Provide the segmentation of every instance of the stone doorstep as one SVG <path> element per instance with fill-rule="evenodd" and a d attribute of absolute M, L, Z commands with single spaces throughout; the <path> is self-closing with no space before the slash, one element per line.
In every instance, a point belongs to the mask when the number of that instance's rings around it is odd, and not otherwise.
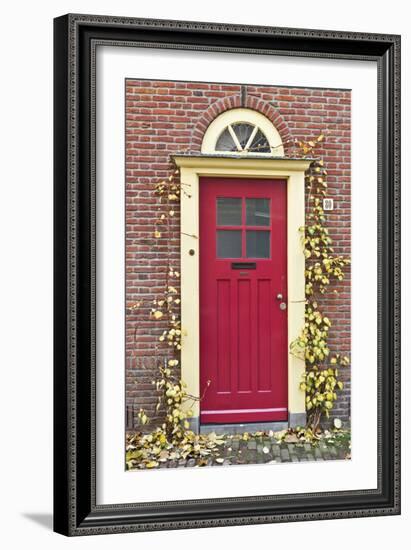
<path fill-rule="evenodd" d="M 255 423 L 233 424 L 204 424 L 200 425 L 199 430 L 200 434 L 206 434 L 214 432 L 218 435 L 230 435 L 241 434 L 246 432 L 250 433 L 257 432 L 267 432 L 271 430 L 274 432 L 288 429 L 288 424 L 287 420 L 282 422 L 267 422 Z"/>

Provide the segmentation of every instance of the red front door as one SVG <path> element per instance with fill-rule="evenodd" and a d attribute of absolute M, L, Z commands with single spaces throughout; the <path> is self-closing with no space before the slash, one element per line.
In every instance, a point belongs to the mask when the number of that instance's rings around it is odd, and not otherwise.
<path fill-rule="evenodd" d="M 228 423 L 261 422 L 287 419 L 287 311 L 285 307 L 287 300 L 286 185 L 286 180 L 277 180 L 213 178 L 205 177 L 200 181 L 200 390 L 203 397 L 200 404 L 201 423 Z"/>

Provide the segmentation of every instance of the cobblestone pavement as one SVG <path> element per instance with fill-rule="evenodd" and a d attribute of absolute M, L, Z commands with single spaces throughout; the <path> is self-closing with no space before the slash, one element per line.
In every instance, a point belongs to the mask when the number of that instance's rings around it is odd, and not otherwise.
<path fill-rule="evenodd" d="M 278 443 L 275 438 L 263 437 L 255 437 L 247 441 L 239 438 L 230 438 L 225 441 L 224 446 L 220 446 L 220 456 L 206 459 L 202 465 L 207 466 L 220 466 L 240 464 L 285 463 L 291 463 L 313 461 L 338 460 L 346 460 L 350 458 L 349 441 L 330 442 L 324 439 L 313 445 L 309 443 L 288 443 L 284 442 Z M 159 468 L 176 467 L 193 467 L 199 465 L 195 459 L 187 459 L 189 460 L 171 461 L 161 464 Z"/>

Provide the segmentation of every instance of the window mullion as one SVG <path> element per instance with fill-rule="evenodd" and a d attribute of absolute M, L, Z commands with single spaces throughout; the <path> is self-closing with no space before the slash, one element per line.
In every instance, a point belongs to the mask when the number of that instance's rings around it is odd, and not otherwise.
<path fill-rule="evenodd" d="M 239 141 L 231 125 L 230 126 L 229 124 L 228 129 L 233 139 L 238 151 L 240 152 L 243 150 Z"/>
<path fill-rule="evenodd" d="M 250 148 L 254 138 L 258 130 L 258 127 L 256 126 L 254 126 L 254 128 L 248 140 L 244 150 L 248 152 L 249 148 Z"/>

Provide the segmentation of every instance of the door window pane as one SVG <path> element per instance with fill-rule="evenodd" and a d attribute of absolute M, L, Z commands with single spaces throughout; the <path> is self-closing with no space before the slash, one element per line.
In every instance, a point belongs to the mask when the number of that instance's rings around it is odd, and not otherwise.
<path fill-rule="evenodd" d="M 223 198 L 219 197 L 221 198 L 217 198 L 217 225 L 224 226 L 241 225 L 242 221 L 242 198 Z"/>
<path fill-rule="evenodd" d="M 241 150 L 244 150 L 252 134 L 255 126 L 248 123 L 237 123 L 232 125 L 232 129 L 233 129 L 236 135 L 241 146 Z"/>
<path fill-rule="evenodd" d="M 217 230 L 217 258 L 240 258 L 242 254 L 241 237 L 241 230 Z"/>
<path fill-rule="evenodd" d="M 216 151 L 238 151 L 237 145 L 235 143 L 228 128 L 226 128 L 220 136 L 217 142 L 215 147 Z"/>
<path fill-rule="evenodd" d="M 270 258 L 270 231 L 262 231 L 246 230 L 246 256 L 249 258 Z"/>
<path fill-rule="evenodd" d="M 266 137 L 261 131 L 259 128 L 256 134 L 250 147 L 251 152 L 264 153 L 269 153 L 271 152 L 271 148 Z"/>
<path fill-rule="evenodd" d="M 247 198 L 246 201 L 246 225 L 259 226 L 270 226 L 270 200 L 262 198 Z"/>

